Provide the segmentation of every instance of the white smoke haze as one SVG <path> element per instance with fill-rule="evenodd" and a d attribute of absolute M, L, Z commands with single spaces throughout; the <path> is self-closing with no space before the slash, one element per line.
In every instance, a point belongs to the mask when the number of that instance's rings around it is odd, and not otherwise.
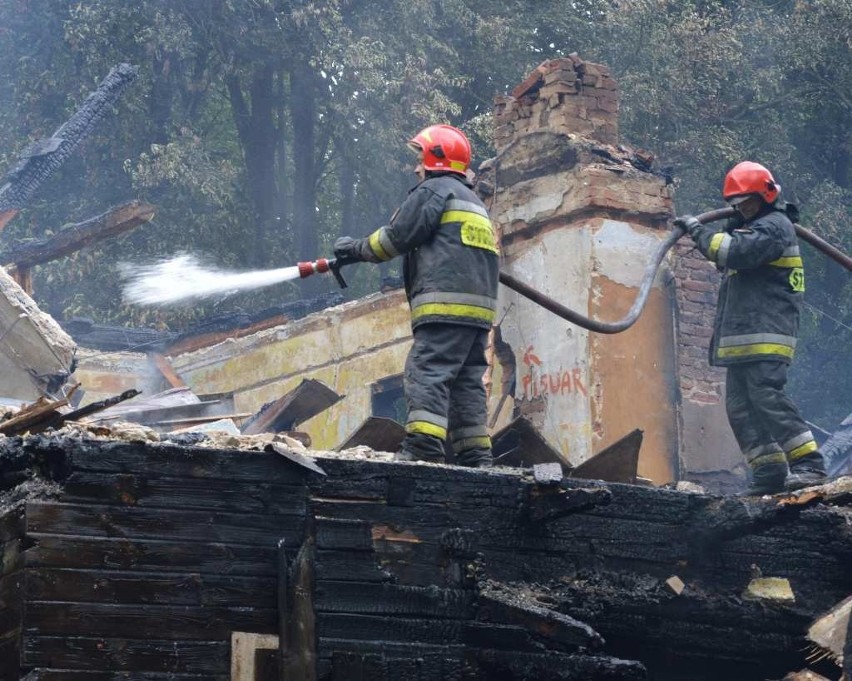
<path fill-rule="evenodd" d="M 197 256 L 190 254 L 180 254 L 172 258 L 151 264 L 119 263 L 118 267 L 123 281 L 123 298 L 125 302 L 140 305 L 168 305 L 190 300 L 260 288 L 300 278 L 298 266 L 275 269 L 238 272 L 203 265 Z"/>

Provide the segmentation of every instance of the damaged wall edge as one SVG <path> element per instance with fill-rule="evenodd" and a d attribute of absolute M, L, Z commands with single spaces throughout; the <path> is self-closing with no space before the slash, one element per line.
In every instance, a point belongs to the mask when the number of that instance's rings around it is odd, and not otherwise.
<path fill-rule="evenodd" d="M 457 679 L 463 666 L 471 681 L 537 676 L 560 681 L 654 679 L 659 681 L 764 680 L 807 665 L 809 624 L 852 591 L 852 479 L 790 499 L 727 499 L 663 489 L 565 479 L 538 483 L 527 472 L 507 469 L 487 471 L 391 462 L 314 452 L 323 476 L 272 452 L 96 440 L 76 429 L 52 435 L 0 439 L 3 624 L 0 660 L 21 659 L 20 674 L 48 681 L 70 674 L 98 679 L 121 673 L 143 676 L 167 670 L 175 681 L 198 677 L 227 680 L 232 633 L 287 634 L 286 662 L 323 681 L 378 681 L 403 678 L 415 668 L 423 681 Z M 786 580 L 795 603 L 743 597 L 756 576 Z M 563 512 L 541 516 L 528 506 L 553 495 L 564 495 Z M 281 580 L 282 540 L 292 572 Z M 302 585 L 302 601 L 276 593 Z M 669 588 L 673 575 L 684 585 L 679 591 Z"/>

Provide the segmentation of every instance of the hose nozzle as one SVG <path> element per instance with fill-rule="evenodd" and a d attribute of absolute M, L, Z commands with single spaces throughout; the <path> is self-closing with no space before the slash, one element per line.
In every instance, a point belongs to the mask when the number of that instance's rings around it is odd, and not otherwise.
<path fill-rule="evenodd" d="M 343 265 L 350 264 L 355 261 L 343 261 L 339 258 L 333 259 L 320 258 L 315 261 L 305 261 L 297 263 L 300 278 L 305 278 L 314 274 L 331 272 L 334 276 L 338 284 L 342 288 L 347 288 L 347 284 L 340 273 L 340 269 Z"/>

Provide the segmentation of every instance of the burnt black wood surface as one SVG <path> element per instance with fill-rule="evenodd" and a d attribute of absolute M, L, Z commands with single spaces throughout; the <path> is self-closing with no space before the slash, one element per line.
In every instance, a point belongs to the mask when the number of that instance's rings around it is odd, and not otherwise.
<path fill-rule="evenodd" d="M 20 443 L 33 465 L 17 454 L 12 467 L 56 476 L 64 486 L 56 498 L 32 498 L 20 514 L 0 516 L 4 554 L 0 627 L 22 618 L 24 668 L 42 679 L 227 679 L 231 631 L 277 634 L 284 625 L 293 649 L 282 658 L 282 669 L 310 669 L 319 680 L 397 679 L 483 681 L 498 679 L 655 679 L 662 681 L 733 679 L 761 681 L 806 666 L 806 625 L 852 591 L 852 515 L 848 507 L 819 504 L 781 507 L 775 499 L 727 499 L 660 489 L 568 479 L 543 489 L 519 470 L 479 471 L 452 467 L 318 457 L 324 476 L 308 471 L 275 453 L 56 439 L 41 435 Z M 797 602 L 781 606 L 743 600 L 742 592 L 755 573 L 789 579 Z M 293 567 L 290 597 L 278 599 L 280 541 Z M 663 584 L 673 574 L 687 586 L 677 597 Z M 560 499 L 542 512 L 530 506 L 556 494 Z M 0 636 L 0 657 L 13 644 Z M 16 594 L 23 599 L 17 610 L 8 607 Z"/>

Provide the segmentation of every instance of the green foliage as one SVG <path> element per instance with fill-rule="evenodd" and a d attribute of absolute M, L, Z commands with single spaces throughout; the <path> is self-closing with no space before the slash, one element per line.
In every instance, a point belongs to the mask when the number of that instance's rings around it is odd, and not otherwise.
<path fill-rule="evenodd" d="M 774 170 L 788 198 L 802 205 L 804 225 L 852 252 L 852 186 L 852 4 L 847 0 L 458 0 L 204 0 L 5 0 L 0 6 L 0 140 L 0 165 L 8 168 L 27 144 L 54 131 L 117 62 L 128 61 L 141 67 L 139 79 L 89 139 L 0 236 L 5 242 L 42 236 L 66 223 L 85 219 L 136 196 L 158 206 L 156 219 L 127 236 L 37 269 L 34 286 L 40 303 L 58 318 L 85 315 L 104 321 L 180 329 L 209 313 L 258 308 L 335 289 L 330 279 L 185 307 L 157 310 L 122 305 L 116 266 L 121 261 L 147 262 L 183 251 L 199 253 L 220 266 L 235 268 L 288 265 L 303 257 L 329 255 L 337 234 L 365 235 L 388 220 L 414 179 L 406 140 L 427 123 L 448 122 L 462 127 L 474 141 L 474 167 L 493 154 L 491 110 L 494 96 L 510 89 L 542 60 L 572 53 L 610 66 L 620 86 L 620 132 L 626 143 L 653 151 L 675 177 L 679 212 L 697 212 L 719 205 L 719 187 L 726 171 L 740 159 L 758 160 Z M 848 274 L 808 251 L 807 313 L 792 386 L 806 413 L 829 429 L 851 409 L 852 386 L 835 378 L 848 374 L 852 299 Z M 381 274 L 399 274 L 396 262 L 382 270 L 362 265 L 347 272 L 355 295 L 375 291 Z M 825 383 L 831 382 L 832 404 L 825 405 Z"/>

